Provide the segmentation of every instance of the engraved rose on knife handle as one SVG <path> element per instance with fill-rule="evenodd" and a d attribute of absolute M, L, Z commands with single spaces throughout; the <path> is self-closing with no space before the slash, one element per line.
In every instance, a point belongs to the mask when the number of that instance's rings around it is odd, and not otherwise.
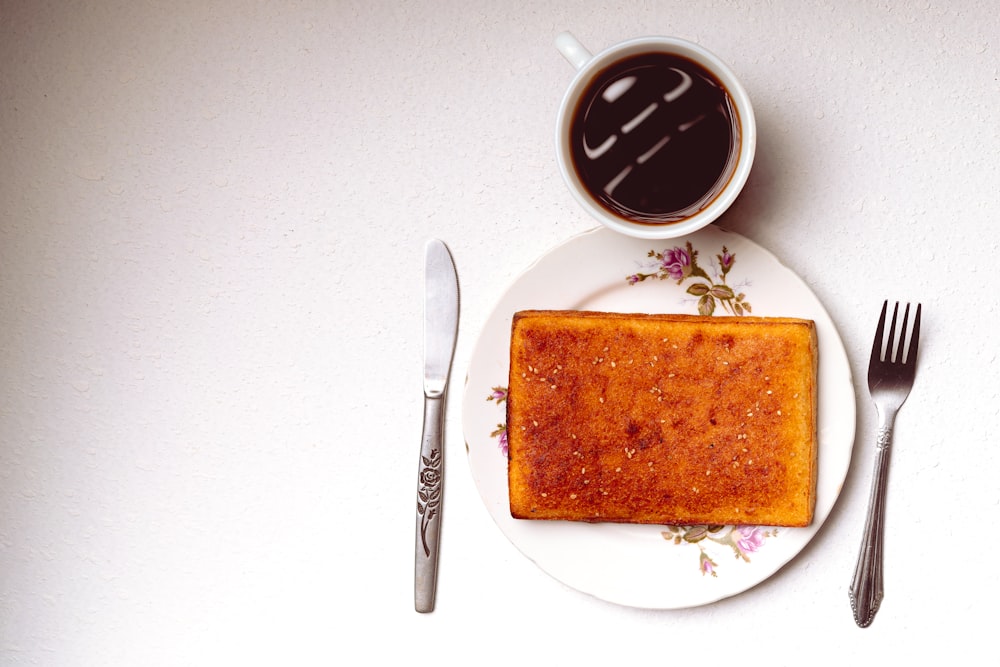
<path fill-rule="evenodd" d="M 429 456 L 421 456 L 421 465 L 419 471 L 419 481 L 417 511 L 421 517 L 420 532 L 423 548 L 426 556 L 431 556 L 431 550 L 428 544 L 427 534 L 428 526 L 437 516 L 441 498 L 441 485 L 442 477 L 441 468 L 442 458 L 439 450 L 433 449 Z"/>

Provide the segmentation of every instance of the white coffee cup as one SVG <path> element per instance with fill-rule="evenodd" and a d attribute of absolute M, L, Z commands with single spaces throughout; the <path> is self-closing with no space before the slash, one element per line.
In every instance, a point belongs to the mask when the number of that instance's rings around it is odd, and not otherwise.
<path fill-rule="evenodd" d="M 593 55 L 567 31 L 556 37 L 556 47 L 577 71 L 562 100 L 556 121 L 556 140 L 558 165 L 570 192 L 586 211 L 607 227 L 630 236 L 651 239 L 673 238 L 691 233 L 715 221 L 734 202 L 747 181 L 755 154 L 757 133 L 753 109 L 746 91 L 729 67 L 716 56 L 701 46 L 681 39 L 668 37 L 644 37 L 625 41 Z M 573 125 L 580 105 L 594 95 L 593 88 L 600 85 L 601 75 L 620 62 L 647 54 L 668 54 L 696 64 L 725 90 L 727 112 L 732 118 L 731 150 L 717 180 L 689 206 L 671 213 L 660 213 L 655 216 L 610 206 L 595 196 L 596 187 L 588 188 L 574 161 Z M 644 153 L 618 175 L 623 179 L 634 166 L 638 174 Z M 606 199 L 618 186 L 608 183 L 598 193 Z M 667 95 L 655 103 L 661 105 L 674 103 Z M 628 128 L 622 125 L 621 131 L 608 141 L 623 137 Z M 666 145 L 671 139 L 665 138 L 656 145 Z M 676 128 L 674 134 L 685 130 Z M 645 122 L 637 118 L 635 124 Z"/>

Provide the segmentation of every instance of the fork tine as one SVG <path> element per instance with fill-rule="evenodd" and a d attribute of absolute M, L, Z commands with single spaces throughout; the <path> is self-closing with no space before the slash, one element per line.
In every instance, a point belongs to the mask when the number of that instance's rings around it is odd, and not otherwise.
<path fill-rule="evenodd" d="M 919 337 L 921 310 L 921 304 L 917 302 L 912 332 L 910 338 L 910 343 L 906 359 L 906 363 L 909 364 L 915 362 L 917 354 L 919 342 Z"/>
<path fill-rule="evenodd" d="M 906 348 L 907 340 L 906 334 L 909 317 L 910 304 L 906 302 L 902 323 L 899 332 L 898 350 L 894 357 L 893 361 L 900 364 L 905 363 L 904 356 L 904 352 Z"/>
<path fill-rule="evenodd" d="M 897 301 L 894 306 L 891 321 L 888 332 L 888 339 L 886 343 L 884 358 L 885 362 L 890 363 L 894 362 L 896 359 L 894 343 L 895 343 L 895 335 L 899 302 Z"/>
<path fill-rule="evenodd" d="M 883 334 L 887 311 L 887 300 L 884 300 L 881 312 L 877 327 L 876 335 L 873 344 L 870 362 L 870 367 L 881 361 L 882 355 Z"/>

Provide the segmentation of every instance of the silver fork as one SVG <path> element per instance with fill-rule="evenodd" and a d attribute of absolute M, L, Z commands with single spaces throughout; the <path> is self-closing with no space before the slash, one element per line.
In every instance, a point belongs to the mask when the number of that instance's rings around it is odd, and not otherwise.
<path fill-rule="evenodd" d="M 898 344 L 894 347 L 899 302 L 895 304 L 883 355 L 883 333 L 885 329 L 888 301 L 884 301 L 871 354 L 868 375 L 869 392 L 876 408 L 878 420 L 875 466 L 862 543 L 849 593 L 855 620 L 860 627 L 869 627 L 883 598 L 883 542 L 888 463 L 894 420 L 897 412 L 909 394 L 914 380 L 920 329 L 921 305 L 917 304 L 908 346 L 906 336 L 911 304 L 906 304 L 899 332 Z"/>

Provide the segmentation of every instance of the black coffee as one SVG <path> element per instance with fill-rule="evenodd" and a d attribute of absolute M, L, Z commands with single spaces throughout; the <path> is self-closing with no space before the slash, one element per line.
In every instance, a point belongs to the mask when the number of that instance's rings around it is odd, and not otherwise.
<path fill-rule="evenodd" d="M 737 163 L 741 127 L 735 107 L 724 87 L 702 67 L 684 57 L 653 52 L 621 60 L 598 74 L 575 111 L 571 126 L 571 150 L 573 165 L 589 193 L 613 214 L 646 223 L 670 223 L 686 218 L 712 203 L 728 182 Z"/>

